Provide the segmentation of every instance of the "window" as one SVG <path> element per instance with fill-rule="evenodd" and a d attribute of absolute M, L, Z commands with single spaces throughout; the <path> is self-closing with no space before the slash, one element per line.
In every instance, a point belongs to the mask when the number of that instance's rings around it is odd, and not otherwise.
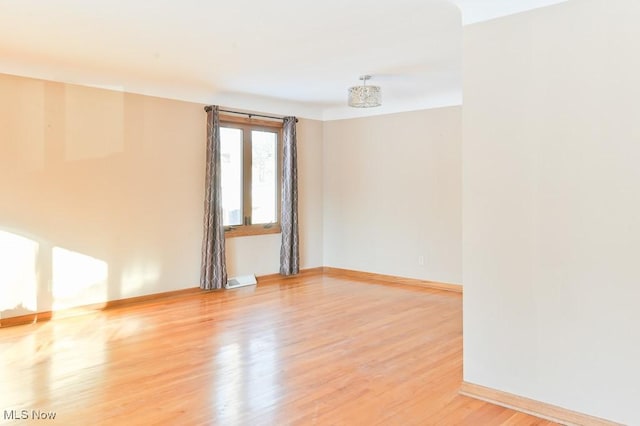
<path fill-rule="evenodd" d="M 232 117 L 222 116 L 220 128 L 221 148 L 221 183 L 223 214 L 223 221 L 227 237 L 276 233 L 280 233 L 279 214 L 280 188 L 280 145 L 282 123 Z"/>

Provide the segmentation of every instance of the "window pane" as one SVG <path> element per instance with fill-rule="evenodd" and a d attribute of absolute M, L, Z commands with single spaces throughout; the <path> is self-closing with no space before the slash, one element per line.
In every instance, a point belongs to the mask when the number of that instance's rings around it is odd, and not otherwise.
<path fill-rule="evenodd" d="M 243 221 L 242 205 L 243 187 L 242 183 L 243 175 L 242 171 L 243 133 L 241 129 L 220 127 L 221 145 L 221 186 L 223 213 L 223 222 L 224 226 L 237 225 L 242 225 Z"/>
<path fill-rule="evenodd" d="M 277 200 L 277 133 L 264 131 L 252 131 L 252 224 L 264 224 L 277 222 L 276 216 L 277 212 L 276 204 Z"/>

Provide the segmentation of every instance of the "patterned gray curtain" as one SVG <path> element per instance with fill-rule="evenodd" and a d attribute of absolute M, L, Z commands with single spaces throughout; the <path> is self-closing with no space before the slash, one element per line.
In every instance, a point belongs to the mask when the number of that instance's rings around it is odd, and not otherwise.
<path fill-rule="evenodd" d="M 227 276 L 225 256 L 225 239 L 223 223 L 221 195 L 221 153 L 219 110 L 218 106 L 207 107 L 207 136 L 206 159 L 206 179 L 204 217 L 204 234 L 203 238 L 200 283 L 200 288 L 207 290 L 220 289 L 224 287 L 227 281 Z"/>
<path fill-rule="evenodd" d="M 293 275 L 299 273 L 299 246 L 297 196 L 297 174 L 296 117 L 284 117 L 283 140 L 283 163 L 282 186 L 281 222 L 282 238 L 280 258 L 280 274 L 285 275 Z"/>

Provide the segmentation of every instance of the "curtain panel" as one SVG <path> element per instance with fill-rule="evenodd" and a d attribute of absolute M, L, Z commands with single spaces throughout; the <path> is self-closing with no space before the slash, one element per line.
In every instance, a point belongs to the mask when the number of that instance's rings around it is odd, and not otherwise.
<path fill-rule="evenodd" d="M 296 117 L 285 117 L 283 129 L 283 157 L 281 199 L 281 235 L 282 237 L 280 259 L 280 274 L 285 275 L 296 275 L 299 271 L 299 244 L 298 221 L 297 164 Z"/>
<path fill-rule="evenodd" d="M 200 282 L 200 288 L 207 290 L 223 289 L 226 284 L 227 276 L 225 253 L 225 239 L 223 221 L 221 195 L 221 152 L 219 106 L 212 106 L 207 112 L 206 166 L 204 217 L 204 233 L 203 237 Z"/>

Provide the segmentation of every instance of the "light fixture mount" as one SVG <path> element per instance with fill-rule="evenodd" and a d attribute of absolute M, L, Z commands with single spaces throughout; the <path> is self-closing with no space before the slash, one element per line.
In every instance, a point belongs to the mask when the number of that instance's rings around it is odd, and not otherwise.
<path fill-rule="evenodd" d="M 352 107 L 361 108 L 366 108 L 381 106 L 381 90 L 379 86 L 367 86 L 367 81 L 371 79 L 372 75 L 363 75 L 358 78 L 363 82 L 362 85 L 349 88 L 348 93 L 348 105 Z"/>

